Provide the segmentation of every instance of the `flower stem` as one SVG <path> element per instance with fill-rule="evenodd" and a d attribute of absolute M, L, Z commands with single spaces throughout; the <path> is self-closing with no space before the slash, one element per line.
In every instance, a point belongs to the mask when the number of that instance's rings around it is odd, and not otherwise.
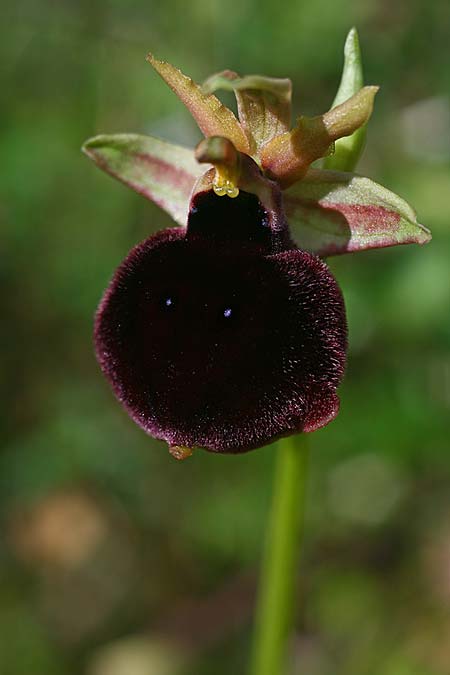
<path fill-rule="evenodd" d="M 307 434 L 282 439 L 277 445 L 277 460 L 273 499 L 262 566 L 259 595 L 257 608 L 253 649 L 250 671 L 251 675 L 281 675 L 285 672 L 286 654 L 286 645 L 293 618 L 295 601 L 296 575 L 300 546 L 300 539 L 303 527 L 307 469 L 308 463 L 308 445 Z"/>

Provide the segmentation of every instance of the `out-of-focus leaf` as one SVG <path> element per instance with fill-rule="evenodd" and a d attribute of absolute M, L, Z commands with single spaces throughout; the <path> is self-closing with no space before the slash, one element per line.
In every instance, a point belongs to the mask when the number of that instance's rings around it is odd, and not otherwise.
<path fill-rule="evenodd" d="M 204 83 L 201 90 L 205 93 L 212 93 L 218 89 L 233 90 L 235 94 L 238 106 L 239 119 L 249 139 L 250 151 L 257 154 L 261 147 L 275 137 L 289 130 L 291 119 L 291 106 L 292 84 L 289 79 L 272 78 L 256 75 L 240 77 L 232 71 L 227 70 L 211 76 Z"/>
<path fill-rule="evenodd" d="M 432 238 L 428 229 L 417 223 L 415 212 L 404 200 L 392 192 L 367 178 L 350 173 L 311 169 L 301 181 L 284 192 L 285 208 L 293 239 L 300 248 L 313 252 L 321 256 L 327 256 L 410 243 L 425 244 Z"/>
<path fill-rule="evenodd" d="M 115 135 L 99 135 L 88 140 L 83 146 L 83 152 L 103 170 L 155 203 L 167 212 L 179 225 L 186 225 L 188 207 L 190 195 L 197 178 L 205 171 L 196 161 L 192 150 L 151 137 L 133 134 L 119 134 Z"/>
<path fill-rule="evenodd" d="M 239 151 L 248 153 L 250 148 L 247 137 L 242 127 L 232 111 L 222 104 L 220 100 L 212 94 L 204 94 L 201 87 L 175 67 L 168 63 L 155 59 L 153 55 L 149 54 L 147 60 L 189 110 L 202 132 L 206 136 L 222 136 L 230 139 Z"/>
<path fill-rule="evenodd" d="M 332 107 L 339 106 L 359 91 L 363 86 L 363 77 L 362 60 L 357 30 L 354 26 L 348 33 L 344 48 L 344 63 L 341 81 L 335 98 Z M 337 140 L 335 144 L 334 153 L 324 160 L 324 168 L 343 171 L 351 171 L 355 168 L 361 154 L 364 144 L 366 133 L 366 125 L 363 125 L 352 134 Z"/>
<path fill-rule="evenodd" d="M 351 98 L 322 115 L 310 118 L 305 116 L 300 117 L 294 129 L 275 138 L 264 147 L 261 154 L 262 165 L 268 176 L 278 181 L 281 186 L 286 188 L 302 178 L 313 161 L 327 155 L 333 148 L 333 143 L 338 139 L 352 134 L 357 129 L 366 123 L 372 114 L 374 98 L 378 90 L 376 86 L 368 86 L 363 88 Z"/>

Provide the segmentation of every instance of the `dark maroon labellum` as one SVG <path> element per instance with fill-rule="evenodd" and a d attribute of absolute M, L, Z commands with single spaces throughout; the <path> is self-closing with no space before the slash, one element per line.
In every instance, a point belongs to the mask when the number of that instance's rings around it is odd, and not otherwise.
<path fill-rule="evenodd" d="M 243 192 L 235 199 L 217 197 L 212 191 L 196 195 L 190 213 L 187 229 L 175 228 L 159 232 L 134 248 L 118 269 L 101 302 L 96 318 L 95 337 L 98 360 L 114 391 L 134 420 L 147 432 L 172 446 L 201 447 L 214 452 L 243 452 L 263 445 L 278 437 L 300 431 L 313 431 L 335 418 L 340 404 L 335 391 L 343 376 L 347 343 L 345 311 L 341 292 L 323 260 L 292 246 L 287 229 L 272 232 L 265 210 L 256 196 Z"/>

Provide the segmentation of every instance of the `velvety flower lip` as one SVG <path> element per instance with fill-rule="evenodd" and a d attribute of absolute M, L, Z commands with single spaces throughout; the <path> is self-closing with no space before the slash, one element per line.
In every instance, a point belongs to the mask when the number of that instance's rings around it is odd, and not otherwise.
<path fill-rule="evenodd" d="M 97 358 L 116 395 L 136 423 L 151 435 L 168 443 L 174 457 L 185 458 L 195 446 L 214 452 L 239 453 L 259 447 L 287 434 L 314 431 L 331 421 L 338 413 L 339 401 L 336 391 L 344 375 L 347 346 L 347 328 L 343 295 L 322 257 L 409 243 L 426 243 L 432 237 L 404 200 L 371 180 L 352 173 L 364 143 L 365 131 L 378 87 L 363 86 L 360 54 L 356 30 L 351 30 L 346 42 L 343 78 L 330 111 L 314 117 L 299 116 L 291 128 L 291 81 L 254 75 L 241 77 L 229 69 L 213 75 L 201 86 L 169 64 L 149 55 L 148 61 L 189 110 L 205 137 L 193 151 L 155 138 L 129 134 L 94 137 L 82 149 L 102 169 L 166 210 L 179 226 L 155 234 L 134 248 L 116 271 L 100 303 L 95 319 L 95 345 Z M 228 88 L 236 94 L 238 116 L 220 102 L 213 92 Z M 322 168 L 311 168 L 311 164 L 322 157 Z"/>
<path fill-rule="evenodd" d="M 135 248 L 117 270 L 98 310 L 95 331 L 97 357 L 117 396 L 137 423 L 147 432 L 172 446 L 201 447 L 214 452 L 241 452 L 263 445 L 277 437 L 298 431 L 311 431 L 324 425 L 337 414 L 339 404 L 335 391 L 343 375 L 347 342 L 344 304 L 340 290 L 325 264 L 315 256 L 292 248 L 273 254 L 269 244 L 267 256 L 232 244 L 225 249 L 223 240 L 205 239 L 178 228 L 157 233 Z M 206 196 L 220 208 L 221 199 L 211 194 Z M 237 198 L 244 203 L 243 215 L 247 214 L 247 196 Z"/>
<path fill-rule="evenodd" d="M 294 246 L 290 238 L 287 226 L 279 231 L 270 227 L 269 214 L 254 194 L 241 191 L 237 199 L 219 200 L 212 190 L 196 193 L 192 200 L 188 220 L 186 238 L 190 241 L 202 239 L 205 245 L 212 245 L 220 252 L 220 247 L 243 254 L 262 254 L 269 255 Z"/>

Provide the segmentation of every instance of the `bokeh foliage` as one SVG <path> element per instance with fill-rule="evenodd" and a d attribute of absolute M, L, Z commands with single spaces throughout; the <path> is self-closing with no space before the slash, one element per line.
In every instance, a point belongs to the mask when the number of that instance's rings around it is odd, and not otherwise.
<path fill-rule="evenodd" d="M 170 222 L 165 214 L 96 170 L 78 151 L 83 140 L 99 132 L 147 132 L 192 146 L 200 136 L 189 116 L 144 60 L 147 50 L 178 65 L 198 80 L 224 68 L 293 78 L 295 106 L 305 114 L 321 113 L 332 103 L 340 75 L 343 42 L 350 25 L 358 24 L 368 83 L 381 85 L 360 170 L 412 202 L 435 238 L 426 248 L 406 247 L 342 257 L 330 262 L 347 299 L 351 345 L 348 372 L 341 391 L 342 411 L 336 422 L 314 435 L 308 534 L 291 671 L 316 675 L 443 675 L 450 671 L 450 265 L 450 58 L 448 48 L 449 3 L 445 0 L 275 2 L 246 0 L 233 4 L 203 0 L 58 2 L 21 0 L 3 8 L 0 30 L 0 149 L 1 343 L 2 375 L 0 482 L 0 672 L 4 675 L 149 675 L 202 675 L 243 672 L 248 650 L 251 611 L 264 522 L 270 498 L 273 447 L 240 457 L 214 456 L 198 451 L 186 464 L 175 464 L 163 445 L 139 432 L 115 402 L 94 360 L 91 335 L 93 311 L 112 271 L 132 245 Z"/>

